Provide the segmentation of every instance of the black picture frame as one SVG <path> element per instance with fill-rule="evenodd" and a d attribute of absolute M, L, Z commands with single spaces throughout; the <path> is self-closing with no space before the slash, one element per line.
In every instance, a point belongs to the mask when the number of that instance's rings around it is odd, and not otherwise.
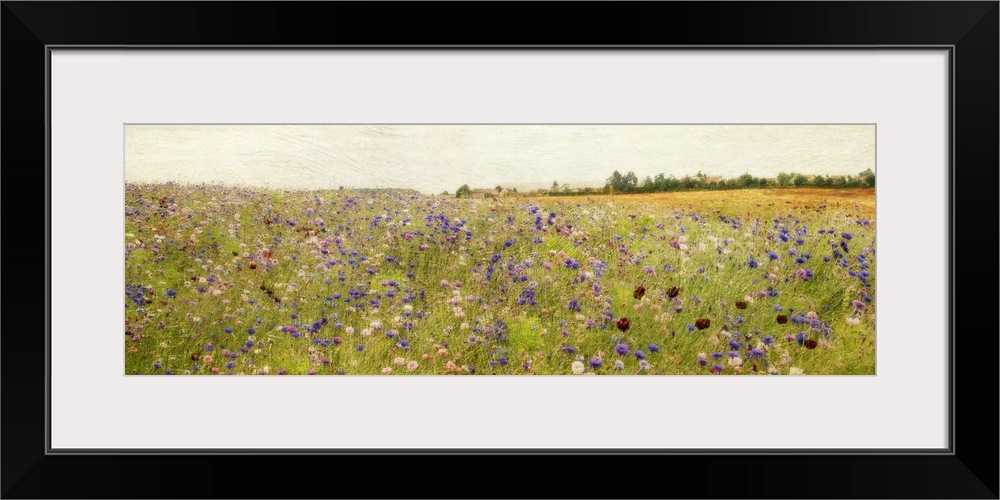
<path fill-rule="evenodd" d="M 247 2 L 4 2 L 2 9 L 3 138 L 2 161 L 10 187 L 5 205 L 9 243 L 3 250 L 5 260 L 23 269 L 48 270 L 48 244 L 39 251 L 48 212 L 47 60 L 51 47 L 306 46 L 425 46 L 479 48 L 502 46 L 665 47 L 906 47 L 950 46 L 952 81 L 951 255 L 952 357 L 952 446 L 947 454 L 694 454 L 678 455 L 481 453 L 447 454 L 420 452 L 438 472 L 427 478 L 412 454 L 373 453 L 345 456 L 290 454 L 103 454 L 87 456 L 47 453 L 47 336 L 40 333 L 50 313 L 46 300 L 50 279 L 9 277 L 2 355 L 2 494 L 3 498 L 98 497 L 162 498 L 217 497 L 447 497 L 500 496 L 786 498 L 998 498 L 996 373 L 998 338 L 993 310 L 998 287 L 986 277 L 997 276 L 990 243 L 996 241 L 998 158 L 998 28 L 999 2 L 703 2 L 555 4 L 544 10 L 538 4 Z M 455 478 L 469 478 L 484 485 L 474 492 L 455 487 Z M 122 415 L 122 425 L 142 425 L 141 415 Z M 521 477 L 542 476 L 525 484 Z"/>

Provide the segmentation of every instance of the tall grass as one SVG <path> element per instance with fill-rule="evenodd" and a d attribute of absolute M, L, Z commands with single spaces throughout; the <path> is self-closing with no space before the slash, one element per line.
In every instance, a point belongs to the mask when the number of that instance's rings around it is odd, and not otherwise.
<path fill-rule="evenodd" d="M 127 374 L 574 374 L 874 374 L 875 229 L 872 191 L 813 192 L 809 190 L 715 192 L 612 196 L 506 199 L 501 202 L 418 195 L 409 192 L 281 191 L 201 185 L 127 184 L 125 215 L 125 357 Z"/>

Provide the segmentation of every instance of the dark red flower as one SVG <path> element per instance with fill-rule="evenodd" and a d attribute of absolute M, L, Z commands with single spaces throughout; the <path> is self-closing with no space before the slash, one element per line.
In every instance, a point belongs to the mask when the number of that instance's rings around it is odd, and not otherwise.
<path fill-rule="evenodd" d="M 630 321 L 626 318 L 623 317 L 618 320 L 617 325 L 618 329 L 624 332 L 628 330 L 630 326 Z"/>
<path fill-rule="evenodd" d="M 673 298 L 677 297 L 680 291 L 679 287 L 674 286 L 672 286 L 668 288 L 666 292 L 668 297 Z"/>
<path fill-rule="evenodd" d="M 814 349 L 817 345 L 817 341 L 812 339 L 804 340 L 804 344 L 806 348 L 810 349 Z"/>
<path fill-rule="evenodd" d="M 641 285 L 637 287 L 633 293 L 633 297 L 636 299 L 640 299 L 645 295 L 646 289 L 642 286 Z"/>
<path fill-rule="evenodd" d="M 745 309 L 749 306 L 748 305 L 746 301 L 736 301 L 735 305 L 737 309 Z"/>
<path fill-rule="evenodd" d="M 710 320 L 706 318 L 700 318 L 695 321 L 695 325 L 697 329 L 701 330 L 709 328 L 710 324 Z"/>
<path fill-rule="evenodd" d="M 788 321 L 788 316 L 786 315 L 777 315 L 776 320 L 777 324 L 786 324 Z"/>

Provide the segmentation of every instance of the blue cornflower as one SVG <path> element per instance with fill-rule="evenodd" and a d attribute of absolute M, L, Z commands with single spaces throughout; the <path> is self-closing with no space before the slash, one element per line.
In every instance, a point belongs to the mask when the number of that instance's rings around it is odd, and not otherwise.
<path fill-rule="evenodd" d="M 359 351 L 363 351 L 365 346 L 362 344 L 360 344 L 356 346 L 356 350 Z"/>
<path fill-rule="evenodd" d="M 594 356 L 596 357 L 592 357 L 589 361 L 589 365 L 593 368 L 596 369 L 601 367 L 603 365 L 603 361 L 600 357 Z"/>
<path fill-rule="evenodd" d="M 648 344 L 647 349 L 648 347 L 649 351 L 654 353 L 659 352 L 660 349 L 658 345 L 654 344 Z"/>
<path fill-rule="evenodd" d="M 158 362 L 154 362 L 153 365 L 154 369 L 161 369 L 162 367 L 161 363 L 157 361 Z"/>
<path fill-rule="evenodd" d="M 174 298 L 176 295 L 176 291 L 172 289 L 168 289 L 165 294 L 166 296 L 170 298 Z"/>
<path fill-rule="evenodd" d="M 644 352 L 640 350 L 635 350 L 633 354 L 637 359 L 641 360 L 645 360 L 646 356 Z"/>
<path fill-rule="evenodd" d="M 228 334 L 234 333 L 233 332 L 233 328 L 227 326 L 227 327 L 224 328 L 224 332 Z"/>
<path fill-rule="evenodd" d="M 617 354 L 622 355 L 626 355 L 629 351 L 629 347 L 626 345 L 628 344 L 620 343 L 615 346 L 615 350 Z"/>
<path fill-rule="evenodd" d="M 780 257 L 776 253 L 772 251 L 768 251 L 768 255 L 769 259 L 774 260 L 776 260 Z"/>

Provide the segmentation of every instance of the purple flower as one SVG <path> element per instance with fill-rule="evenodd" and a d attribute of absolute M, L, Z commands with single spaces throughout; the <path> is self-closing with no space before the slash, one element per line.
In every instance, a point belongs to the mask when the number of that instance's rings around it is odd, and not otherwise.
<path fill-rule="evenodd" d="M 596 356 L 594 357 L 593 357 L 589 360 L 589 364 L 592 368 L 596 369 L 601 367 L 603 364 L 602 358 Z"/>
<path fill-rule="evenodd" d="M 659 352 L 660 349 L 658 345 L 654 344 L 648 344 L 647 348 L 648 346 L 649 351 L 654 353 Z"/>
<path fill-rule="evenodd" d="M 646 356 L 644 352 L 640 350 L 636 349 L 633 354 L 636 358 L 640 360 L 645 360 Z"/>
<path fill-rule="evenodd" d="M 628 354 L 629 350 L 629 348 L 626 344 L 622 343 L 620 343 L 615 346 L 615 350 L 618 355 L 624 355 Z"/>

